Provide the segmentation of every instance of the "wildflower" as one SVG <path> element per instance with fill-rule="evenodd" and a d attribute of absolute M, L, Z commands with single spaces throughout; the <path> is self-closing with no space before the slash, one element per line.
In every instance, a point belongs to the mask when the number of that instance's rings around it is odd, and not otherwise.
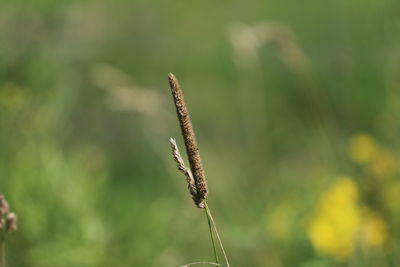
<path fill-rule="evenodd" d="M 369 163 L 374 160 L 374 159 L 377 155 L 378 150 L 378 146 L 375 141 L 373 137 L 368 134 L 364 133 L 360 133 L 353 136 L 350 141 L 349 148 L 349 153 L 353 161 L 360 164 L 364 164 Z"/>
<path fill-rule="evenodd" d="M 318 253 L 331 256 L 340 261 L 348 259 L 352 254 L 354 250 L 357 237 L 357 233 L 361 222 L 361 212 L 358 203 L 358 186 L 348 177 L 340 177 L 337 181 L 320 199 L 318 205 L 315 215 L 313 217 L 308 229 L 308 234 L 313 246 Z"/>
<path fill-rule="evenodd" d="M 386 149 L 383 149 L 378 152 L 376 157 L 372 163 L 371 164 L 371 170 L 374 175 L 380 178 L 383 178 L 391 175 L 395 172 L 396 168 L 396 159 L 392 152 Z"/>
<path fill-rule="evenodd" d="M 400 181 L 394 182 L 389 184 L 385 187 L 383 192 L 384 202 L 390 212 L 394 215 L 394 214 L 398 214 L 400 211 L 400 193 L 399 195 L 400 189 Z"/>
<path fill-rule="evenodd" d="M 379 247 L 383 245 L 386 240 L 388 236 L 388 228 L 386 223 L 381 217 L 378 213 L 370 211 L 371 210 L 366 210 L 364 219 L 363 224 L 361 229 L 362 241 L 365 246 L 369 248 Z"/>

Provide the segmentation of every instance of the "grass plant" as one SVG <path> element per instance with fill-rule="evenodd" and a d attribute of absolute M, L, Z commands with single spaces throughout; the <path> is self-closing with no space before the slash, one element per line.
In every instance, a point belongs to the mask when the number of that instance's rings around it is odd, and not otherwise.
<path fill-rule="evenodd" d="M 215 233 L 227 267 L 230 267 L 228 259 L 210 209 L 206 201 L 208 194 L 208 188 L 204 168 L 202 164 L 201 158 L 194 131 L 187 106 L 183 94 L 182 90 L 177 79 L 172 73 L 168 75 L 169 82 L 181 129 L 182 136 L 184 140 L 190 168 L 185 167 L 184 162 L 177 145 L 175 139 L 171 138 L 170 141 L 172 148 L 172 154 L 179 170 L 185 175 L 189 191 L 197 207 L 205 210 L 215 259 L 215 263 L 205 262 L 191 263 L 183 266 L 205 263 L 220 266 L 217 250 L 214 239 L 214 233 Z"/>
<path fill-rule="evenodd" d="M 10 212 L 10 207 L 3 194 L 0 194 L 0 267 L 6 267 L 6 259 L 5 248 L 6 236 L 8 232 L 12 232 L 17 230 L 17 217 L 15 213 L 14 212 Z"/>

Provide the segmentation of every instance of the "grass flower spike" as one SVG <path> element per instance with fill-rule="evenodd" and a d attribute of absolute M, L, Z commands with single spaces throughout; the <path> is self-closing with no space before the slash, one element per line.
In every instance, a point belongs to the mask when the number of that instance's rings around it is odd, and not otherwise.
<path fill-rule="evenodd" d="M 168 77 L 179 121 L 183 138 L 185 143 L 187 154 L 197 193 L 194 199 L 196 204 L 200 208 L 204 208 L 204 202 L 208 194 L 208 189 L 205 174 L 200 155 L 189 113 L 181 88 L 177 79 L 173 74 L 169 74 Z"/>
<path fill-rule="evenodd" d="M 208 264 L 220 266 L 218 256 L 217 250 L 214 239 L 214 231 L 217 238 L 227 266 L 228 267 L 230 266 L 220 237 L 210 210 L 206 202 L 206 199 L 208 195 L 208 188 L 206 178 L 193 128 L 182 90 L 177 79 L 173 74 L 169 74 L 168 77 L 171 90 L 176 110 L 180 125 L 182 135 L 184 140 L 190 168 L 186 168 L 184 162 L 174 138 L 170 138 L 170 142 L 172 149 L 173 158 L 177 165 L 179 171 L 185 175 L 189 191 L 197 207 L 204 209 L 207 218 L 210 235 L 215 259 L 215 263 L 207 262 L 196 262 L 184 265 L 187 266 L 198 264 Z"/>

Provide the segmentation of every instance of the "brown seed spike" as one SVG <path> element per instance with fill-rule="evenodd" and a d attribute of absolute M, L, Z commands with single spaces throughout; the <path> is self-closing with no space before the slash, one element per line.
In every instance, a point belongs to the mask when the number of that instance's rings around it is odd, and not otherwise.
<path fill-rule="evenodd" d="M 200 155 L 194 132 L 188 110 L 184 98 L 181 88 L 178 81 L 174 75 L 171 72 L 168 77 L 178 117 L 180 124 L 182 135 L 183 136 L 190 165 L 191 170 L 194 178 L 197 191 L 198 203 L 198 207 L 204 207 L 203 203 L 207 196 L 208 192 L 207 184 L 205 174 Z"/>

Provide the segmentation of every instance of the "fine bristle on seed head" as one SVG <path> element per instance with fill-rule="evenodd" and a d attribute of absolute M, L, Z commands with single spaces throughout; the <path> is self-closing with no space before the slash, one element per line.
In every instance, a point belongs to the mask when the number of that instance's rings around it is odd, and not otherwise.
<path fill-rule="evenodd" d="M 173 158 L 177 165 L 178 170 L 185 175 L 188 186 L 188 188 L 194 202 L 195 202 L 196 206 L 200 208 L 204 208 L 204 203 L 203 199 L 199 198 L 196 187 L 194 179 L 192 173 L 189 168 L 186 168 L 184 162 L 177 145 L 175 139 L 171 138 L 170 139 L 170 143 L 171 145 Z"/>

